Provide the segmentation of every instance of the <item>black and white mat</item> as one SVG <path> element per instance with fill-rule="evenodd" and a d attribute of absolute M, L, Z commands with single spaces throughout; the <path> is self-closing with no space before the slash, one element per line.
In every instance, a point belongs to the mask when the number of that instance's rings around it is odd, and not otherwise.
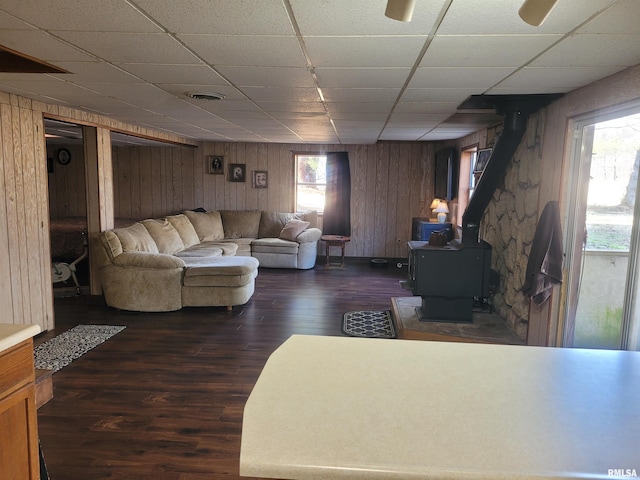
<path fill-rule="evenodd" d="M 371 338 L 397 338 L 397 333 L 390 310 L 384 311 L 354 311 L 345 313 L 343 317 L 342 326 L 342 333 L 348 336 Z"/>
<path fill-rule="evenodd" d="M 90 325 L 79 325 L 35 347 L 34 351 L 35 357 L 35 369 L 52 369 L 54 373 L 69 364 L 89 351 L 123 330 L 126 326 Z"/>

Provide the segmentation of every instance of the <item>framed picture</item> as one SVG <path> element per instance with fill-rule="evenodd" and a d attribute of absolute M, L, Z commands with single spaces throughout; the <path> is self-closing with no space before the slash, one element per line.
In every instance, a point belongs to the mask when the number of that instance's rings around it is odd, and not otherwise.
<path fill-rule="evenodd" d="M 489 149 L 482 149 L 478 151 L 474 168 L 474 173 L 482 173 L 488 162 L 491 155 L 492 149 L 488 148 Z"/>
<path fill-rule="evenodd" d="M 206 156 L 207 164 L 207 170 L 209 174 L 224 174 L 224 156 Z"/>
<path fill-rule="evenodd" d="M 267 171 L 254 171 L 253 174 L 253 187 L 256 188 L 267 188 L 268 184 L 268 176 Z"/>
<path fill-rule="evenodd" d="M 229 181 L 234 182 L 245 182 L 245 168 L 246 168 L 245 164 L 229 164 Z"/>

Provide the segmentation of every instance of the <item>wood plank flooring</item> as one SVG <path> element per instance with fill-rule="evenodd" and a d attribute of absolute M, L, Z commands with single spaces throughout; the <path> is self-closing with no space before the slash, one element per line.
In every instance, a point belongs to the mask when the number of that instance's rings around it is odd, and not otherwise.
<path fill-rule="evenodd" d="M 390 309 L 390 297 L 409 296 L 397 283 L 406 277 L 406 267 L 399 269 L 390 263 L 387 268 L 374 268 L 368 262 L 347 262 L 346 269 L 317 267 L 308 271 L 261 269 L 257 279 L 255 296 L 246 304 L 227 312 L 225 308 L 188 308 L 175 312 L 156 314 L 119 312 L 104 306 L 90 304 L 85 297 L 55 299 L 56 329 L 35 338 L 37 344 L 78 324 L 127 325 L 125 330 L 53 375 L 54 398 L 38 410 L 40 440 L 51 480 L 188 480 L 238 478 L 238 470 L 243 406 L 268 356 L 292 334 L 340 335 L 340 321 L 345 311 Z"/>

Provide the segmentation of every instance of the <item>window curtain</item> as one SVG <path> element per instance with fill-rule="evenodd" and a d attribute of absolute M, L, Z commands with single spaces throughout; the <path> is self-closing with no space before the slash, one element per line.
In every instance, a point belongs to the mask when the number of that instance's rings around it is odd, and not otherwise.
<path fill-rule="evenodd" d="M 351 236 L 350 209 L 351 186 L 348 152 L 335 152 L 327 154 L 326 169 L 326 180 L 325 203 L 322 229 L 324 234 L 329 235 L 334 235 Z"/>

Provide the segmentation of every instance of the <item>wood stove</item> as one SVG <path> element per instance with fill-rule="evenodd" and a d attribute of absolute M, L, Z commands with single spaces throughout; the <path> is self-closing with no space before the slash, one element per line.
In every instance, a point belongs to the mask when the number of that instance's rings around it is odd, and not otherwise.
<path fill-rule="evenodd" d="M 491 247 L 487 242 L 481 241 L 473 245 L 466 245 L 454 240 L 445 246 L 432 246 L 426 242 L 410 241 L 409 246 L 409 283 L 413 294 L 422 296 L 422 304 L 417 310 L 418 318 L 423 321 L 471 322 L 475 297 L 484 298 L 489 297 L 491 258 Z"/>
<path fill-rule="evenodd" d="M 562 95 L 560 94 L 540 94 L 535 95 L 481 95 L 469 97 L 459 108 L 464 109 L 485 109 L 491 107 L 504 116 L 503 129 L 494 146 L 490 157 L 462 218 L 462 239 L 450 242 L 445 246 L 435 246 L 425 242 L 409 242 L 409 288 L 414 294 L 422 297 L 422 304 L 417 311 L 419 320 L 471 322 L 475 297 L 485 298 L 489 297 L 491 270 L 491 246 L 479 238 L 481 219 L 512 158 L 525 132 L 528 116 Z"/>

